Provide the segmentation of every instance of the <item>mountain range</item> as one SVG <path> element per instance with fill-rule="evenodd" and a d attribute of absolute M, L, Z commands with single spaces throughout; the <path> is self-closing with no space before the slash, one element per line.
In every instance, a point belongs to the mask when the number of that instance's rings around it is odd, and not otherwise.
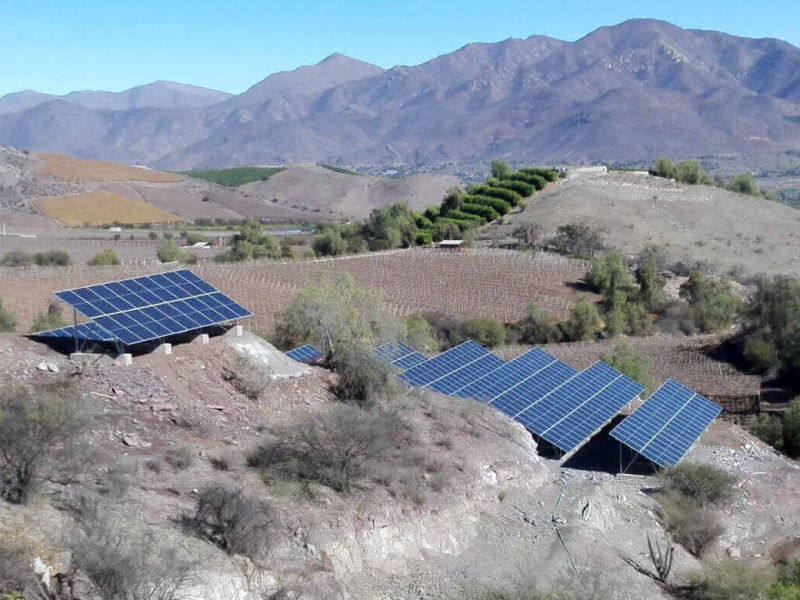
<path fill-rule="evenodd" d="M 57 151 L 80 157 L 114 160 L 169 169 L 314 162 L 369 168 L 401 167 L 411 170 L 444 169 L 454 172 L 499 158 L 526 163 L 599 162 L 646 164 L 662 154 L 676 158 L 701 157 L 723 169 L 757 169 L 797 160 L 800 149 L 800 49 L 780 40 L 743 38 L 712 31 L 682 29 L 662 21 L 638 19 L 599 29 L 572 43 L 542 36 L 469 45 L 416 66 L 396 66 L 388 70 L 335 53 L 318 64 L 271 75 L 239 95 L 163 81 L 122 92 L 75 92 L 59 98 L 29 91 L 0 97 L 0 143 L 36 151 Z"/>

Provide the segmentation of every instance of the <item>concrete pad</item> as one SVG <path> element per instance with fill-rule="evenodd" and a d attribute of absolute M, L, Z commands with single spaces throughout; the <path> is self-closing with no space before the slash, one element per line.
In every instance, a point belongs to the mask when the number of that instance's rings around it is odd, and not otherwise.
<path fill-rule="evenodd" d="M 121 366 L 128 366 L 132 365 L 132 354 L 128 353 L 119 354 L 119 355 L 95 353 L 74 352 L 69 355 L 70 360 L 74 362 L 89 364 L 107 364 L 105 365 L 117 364 Z"/>
<path fill-rule="evenodd" d="M 200 334 L 192 340 L 192 343 L 200 345 L 207 345 L 209 342 L 209 335 L 207 334 Z"/>
<path fill-rule="evenodd" d="M 154 354 L 167 355 L 172 355 L 172 343 L 163 343 L 155 348 L 152 353 Z"/>

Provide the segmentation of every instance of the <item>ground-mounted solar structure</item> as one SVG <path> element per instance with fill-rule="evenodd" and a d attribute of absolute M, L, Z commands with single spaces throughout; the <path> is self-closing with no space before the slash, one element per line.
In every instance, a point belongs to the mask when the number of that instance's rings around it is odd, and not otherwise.
<path fill-rule="evenodd" d="M 91 320 L 85 323 L 77 323 L 77 315 L 74 325 L 30 334 L 35 338 L 48 339 L 73 338 L 76 344 L 91 342 L 113 344 L 119 349 L 149 342 L 162 341 L 174 336 L 232 322 L 253 314 L 248 310 L 186 268 L 174 271 L 109 282 L 56 292 L 56 296 L 78 313 Z"/>
<path fill-rule="evenodd" d="M 436 382 L 456 371 L 468 366 L 485 357 L 490 353 L 478 344 L 470 340 L 463 343 L 411 367 L 407 369 L 398 375 L 399 379 L 412 387 L 421 388 L 431 386 Z"/>
<path fill-rule="evenodd" d="M 644 403 L 626 418 L 609 433 L 613 438 L 659 466 L 665 467 L 677 464 L 705 431 L 722 410 L 719 406 L 679 383 L 670 379 L 647 399 Z"/>
<path fill-rule="evenodd" d="M 286 352 L 285 355 L 299 362 L 310 363 L 320 362 L 324 357 L 322 351 L 316 347 L 310 344 L 307 344 Z"/>
<path fill-rule="evenodd" d="M 400 341 L 395 340 L 378 346 L 375 350 L 376 356 L 383 361 L 398 369 L 405 370 L 427 360 L 426 356 Z"/>

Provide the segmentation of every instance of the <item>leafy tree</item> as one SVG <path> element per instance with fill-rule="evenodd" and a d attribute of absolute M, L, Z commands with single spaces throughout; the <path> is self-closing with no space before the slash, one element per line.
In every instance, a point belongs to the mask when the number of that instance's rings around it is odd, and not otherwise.
<path fill-rule="evenodd" d="M 281 248 L 278 241 L 273 236 L 262 236 L 259 243 L 253 246 L 252 255 L 254 259 L 265 258 L 276 259 L 281 257 Z"/>
<path fill-rule="evenodd" d="M 633 288 L 633 279 L 619 251 L 607 254 L 598 256 L 592 259 L 590 268 L 585 277 L 585 281 L 591 288 L 607 297 L 611 297 L 618 291 L 625 292 Z"/>
<path fill-rule="evenodd" d="M 461 235 L 461 230 L 457 224 L 450 222 L 437 221 L 434 226 L 433 233 L 433 241 L 441 241 L 447 239 L 458 239 Z"/>
<path fill-rule="evenodd" d="M 676 170 L 674 165 L 671 160 L 665 157 L 661 157 L 656 160 L 655 165 L 655 173 L 657 176 L 670 179 L 674 179 L 676 175 Z"/>
<path fill-rule="evenodd" d="M 684 160 L 677 164 L 676 168 L 675 179 L 681 182 L 689 184 L 703 184 L 710 183 L 710 179 L 702 169 L 697 161 L 691 160 Z"/>
<path fill-rule="evenodd" d="M 90 266 L 104 266 L 119 265 L 120 262 L 114 250 L 112 249 L 105 249 L 94 255 L 87 263 Z"/>
<path fill-rule="evenodd" d="M 640 298 L 648 310 L 652 312 L 659 312 L 663 309 L 665 302 L 663 290 L 664 282 L 659 273 L 658 267 L 655 261 L 650 260 L 639 263 L 635 273 L 636 282 L 639 287 Z"/>
<path fill-rule="evenodd" d="M 280 241 L 280 256 L 283 258 L 291 258 L 289 259 L 297 258 L 298 254 L 296 250 L 293 247 L 294 242 L 293 238 L 287 236 L 283 236 Z"/>
<path fill-rule="evenodd" d="M 679 292 L 680 297 L 688 301 L 694 322 L 703 332 L 719 331 L 731 325 L 736 317 L 739 305 L 739 301 L 733 292 L 732 286 L 729 279 L 722 277 L 715 281 L 699 272 L 696 271 L 690 274 L 689 278 L 681 287 Z"/>
<path fill-rule="evenodd" d="M 234 242 L 229 255 L 232 260 L 237 261 L 244 261 L 252 259 L 253 255 L 253 244 L 249 241 L 245 239 L 240 239 Z"/>
<path fill-rule="evenodd" d="M 500 160 L 493 160 L 491 163 L 491 176 L 498 179 L 502 180 L 506 179 L 510 176 L 512 172 L 511 168 L 507 162 Z"/>
<path fill-rule="evenodd" d="M 604 353 L 600 355 L 600 360 L 608 364 L 624 374 L 645 386 L 645 391 L 640 395 L 644 399 L 649 397 L 656 388 L 657 384 L 653 378 L 650 371 L 650 361 L 645 355 L 636 353 L 630 345 L 626 343 L 621 343 L 616 345 L 612 354 Z"/>
<path fill-rule="evenodd" d="M 347 243 L 342 237 L 337 227 L 326 228 L 320 235 L 314 237 L 312 244 L 312 248 L 315 254 L 319 256 L 338 256 L 347 253 Z"/>
<path fill-rule="evenodd" d="M 438 345 L 433 336 L 430 324 L 424 315 L 418 313 L 406 317 L 404 321 L 405 329 L 405 333 L 402 337 L 405 342 L 412 347 L 424 352 L 432 352 L 438 349 Z"/>
<path fill-rule="evenodd" d="M 457 187 L 454 187 L 447 190 L 441 205 L 440 215 L 444 216 L 452 210 L 458 210 L 464 202 L 464 193 L 462 189 Z"/>
<path fill-rule="evenodd" d="M 417 232 L 416 216 L 406 203 L 399 203 L 373 210 L 364 225 L 364 235 L 370 250 L 382 250 L 400 247 L 409 247 L 415 243 Z"/>
<path fill-rule="evenodd" d="M 17 323 L 15 316 L 6 308 L 4 307 L 2 298 L 0 298 L 0 332 L 12 332 L 15 330 Z"/>
<path fill-rule="evenodd" d="M 556 250 L 561 253 L 573 256 L 586 257 L 591 257 L 603 249 L 604 245 L 602 236 L 599 231 L 585 224 L 579 223 L 572 223 L 557 227 L 556 235 L 550 242 Z"/>
<path fill-rule="evenodd" d="M 602 329 L 603 325 L 603 321 L 597 308 L 594 304 L 585 299 L 581 299 L 576 302 L 571 311 L 567 320 L 562 323 L 562 329 L 567 340 L 572 341 L 584 341 L 594 339 Z"/>
<path fill-rule="evenodd" d="M 519 333 L 520 341 L 529 344 L 545 344 L 558 342 L 562 340 L 563 334 L 556 321 L 551 318 L 546 311 L 533 304 L 529 304 L 527 308 L 527 316 L 517 326 Z"/>
<path fill-rule="evenodd" d="M 348 272 L 333 278 L 323 278 L 318 282 L 302 289 L 283 311 L 276 326 L 276 341 L 279 346 L 288 348 L 311 342 L 322 350 L 329 362 L 334 362 L 340 349 L 358 347 L 374 347 L 373 341 L 377 339 L 392 339 L 398 337 L 397 324 L 389 315 L 379 295 L 360 288 Z"/>

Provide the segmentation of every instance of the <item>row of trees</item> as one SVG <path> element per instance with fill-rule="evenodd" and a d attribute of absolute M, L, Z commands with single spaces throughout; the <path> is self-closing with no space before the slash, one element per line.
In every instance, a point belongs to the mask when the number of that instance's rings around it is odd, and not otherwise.
<path fill-rule="evenodd" d="M 700 184 L 720 187 L 735 192 L 755 196 L 761 196 L 770 200 L 775 200 L 775 196 L 763 189 L 759 189 L 754 177 L 749 174 L 743 174 L 735 175 L 726 180 L 718 177 L 711 177 L 705 172 L 696 160 L 685 160 L 675 164 L 669 158 L 662 157 L 656 160 L 653 174 L 662 177 L 689 184 Z"/>

